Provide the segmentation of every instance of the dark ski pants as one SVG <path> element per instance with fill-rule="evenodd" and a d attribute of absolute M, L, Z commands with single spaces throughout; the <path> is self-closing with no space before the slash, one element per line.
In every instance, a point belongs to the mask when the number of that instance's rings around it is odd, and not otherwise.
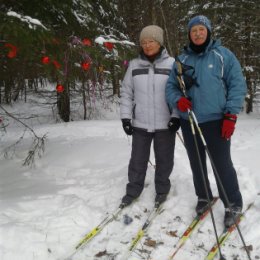
<path fill-rule="evenodd" d="M 206 142 L 208 148 L 220 178 L 222 184 L 226 193 L 228 199 L 230 203 L 236 206 L 242 206 L 242 197 L 239 188 L 238 182 L 237 175 L 235 170 L 231 159 L 230 150 L 231 142 L 221 137 L 222 120 L 217 120 L 199 124 Z M 189 121 L 181 119 L 181 127 L 185 144 L 190 162 L 191 167 L 193 175 L 193 179 L 196 195 L 200 198 L 207 199 L 205 188 L 197 154 L 192 133 L 191 128 Z M 206 179 L 206 185 L 209 192 L 210 199 L 213 197 L 208 178 L 206 163 L 206 153 L 205 148 L 198 133 L 196 131 L 196 137 L 199 148 L 199 152 L 203 167 L 203 171 L 205 175 Z M 216 179 L 219 195 L 224 204 L 225 208 L 228 206 L 222 191 L 216 177 Z"/>
<path fill-rule="evenodd" d="M 144 187 L 145 178 L 150 155 L 150 151 L 152 140 L 153 144 L 155 159 L 156 166 L 155 173 L 155 189 L 157 194 L 167 194 L 169 191 L 171 186 L 169 178 L 173 168 L 174 151 L 175 143 L 175 134 L 167 130 L 150 133 L 146 131 L 139 129 L 134 129 L 132 143 L 132 149 L 131 156 L 128 169 L 128 178 L 129 182 L 126 187 L 126 193 L 134 198 L 138 197 L 141 193 Z"/>

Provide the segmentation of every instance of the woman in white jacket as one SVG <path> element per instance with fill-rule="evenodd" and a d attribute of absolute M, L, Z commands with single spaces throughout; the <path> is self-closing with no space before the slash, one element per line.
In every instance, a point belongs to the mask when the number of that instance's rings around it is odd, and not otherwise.
<path fill-rule="evenodd" d="M 155 175 L 155 188 L 156 192 L 155 203 L 158 205 L 166 200 L 168 194 L 171 186 L 169 178 L 173 168 L 174 152 L 176 131 L 178 130 L 180 125 L 176 109 L 171 113 L 165 99 L 165 86 L 174 62 L 174 58 L 170 57 L 163 45 L 163 31 L 159 26 L 151 25 L 144 28 L 140 34 L 140 40 L 141 51 L 139 56 L 130 62 L 122 84 L 120 103 L 120 115 L 122 122 L 124 131 L 129 135 L 133 135 L 131 156 L 128 169 L 128 178 L 129 182 L 126 186 L 126 194 L 122 199 L 122 207 L 127 206 L 140 195 L 144 187 L 144 183 L 150 154 L 150 150 L 152 141 L 154 150 L 156 166 Z"/>

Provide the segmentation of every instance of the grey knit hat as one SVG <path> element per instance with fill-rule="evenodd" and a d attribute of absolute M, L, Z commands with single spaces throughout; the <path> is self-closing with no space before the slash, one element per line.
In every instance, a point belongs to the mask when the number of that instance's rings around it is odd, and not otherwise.
<path fill-rule="evenodd" d="M 162 46 L 164 41 L 163 36 L 163 29 L 160 27 L 156 25 L 151 25 L 144 27 L 141 32 L 139 38 L 140 44 L 142 40 L 146 38 L 150 38 L 156 41 Z"/>

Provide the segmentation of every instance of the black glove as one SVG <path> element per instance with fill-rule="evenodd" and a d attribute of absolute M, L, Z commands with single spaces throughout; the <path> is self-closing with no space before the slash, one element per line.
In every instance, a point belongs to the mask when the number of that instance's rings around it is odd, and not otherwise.
<path fill-rule="evenodd" d="M 172 117 L 168 123 L 168 125 L 167 125 L 169 130 L 172 132 L 174 132 L 178 131 L 178 130 L 180 127 L 180 119 L 175 117 Z"/>
<path fill-rule="evenodd" d="M 133 126 L 132 128 L 131 120 L 129 119 L 122 119 L 122 123 L 123 127 L 124 130 L 127 135 L 132 135 L 133 131 Z"/>

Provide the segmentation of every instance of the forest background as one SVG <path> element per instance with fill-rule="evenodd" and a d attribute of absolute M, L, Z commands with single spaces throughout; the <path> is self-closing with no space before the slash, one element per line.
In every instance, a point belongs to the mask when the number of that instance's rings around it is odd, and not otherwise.
<path fill-rule="evenodd" d="M 28 96 L 32 94 L 36 97 L 40 97 L 41 105 L 51 106 L 58 116 L 59 120 L 67 122 L 73 120 L 73 109 L 81 110 L 80 117 L 85 120 L 95 117 L 93 111 L 97 100 L 106 100 L 106 104 L 117 102 L 117 97 L 120 97 L 120 84 L 126 69 L 128 61 L 138 53 L 139 47 L 138 39 L 140 30 L 145 26 L 151 24 L 157 24 L 165 30 L 165 45 L 171 55 L 176 56 L 187 42 L 187 24 L 190 18 L 198 14 L 207 15 L 212 22 L 213 28 L 213 37 L 221 39 L 223 45 L 232 50 L 240 61 L 247 83 L 248 93 L 245 104 L 246 113 L 251 113 L 260 101 L 260 62 L 259 58 L 260 34 L 260 1 L 242 0 L 142 0 L 135 1 L 123 0 L 66 0 L 62 1 L 48 0 L 37 1 L 33 0 L 0 0 L 0 120 L 3 128 L 7 125 L 2 122 L 11 116 L 2 105 L 11 105 L 18 101 L 27 102 Z"/>

